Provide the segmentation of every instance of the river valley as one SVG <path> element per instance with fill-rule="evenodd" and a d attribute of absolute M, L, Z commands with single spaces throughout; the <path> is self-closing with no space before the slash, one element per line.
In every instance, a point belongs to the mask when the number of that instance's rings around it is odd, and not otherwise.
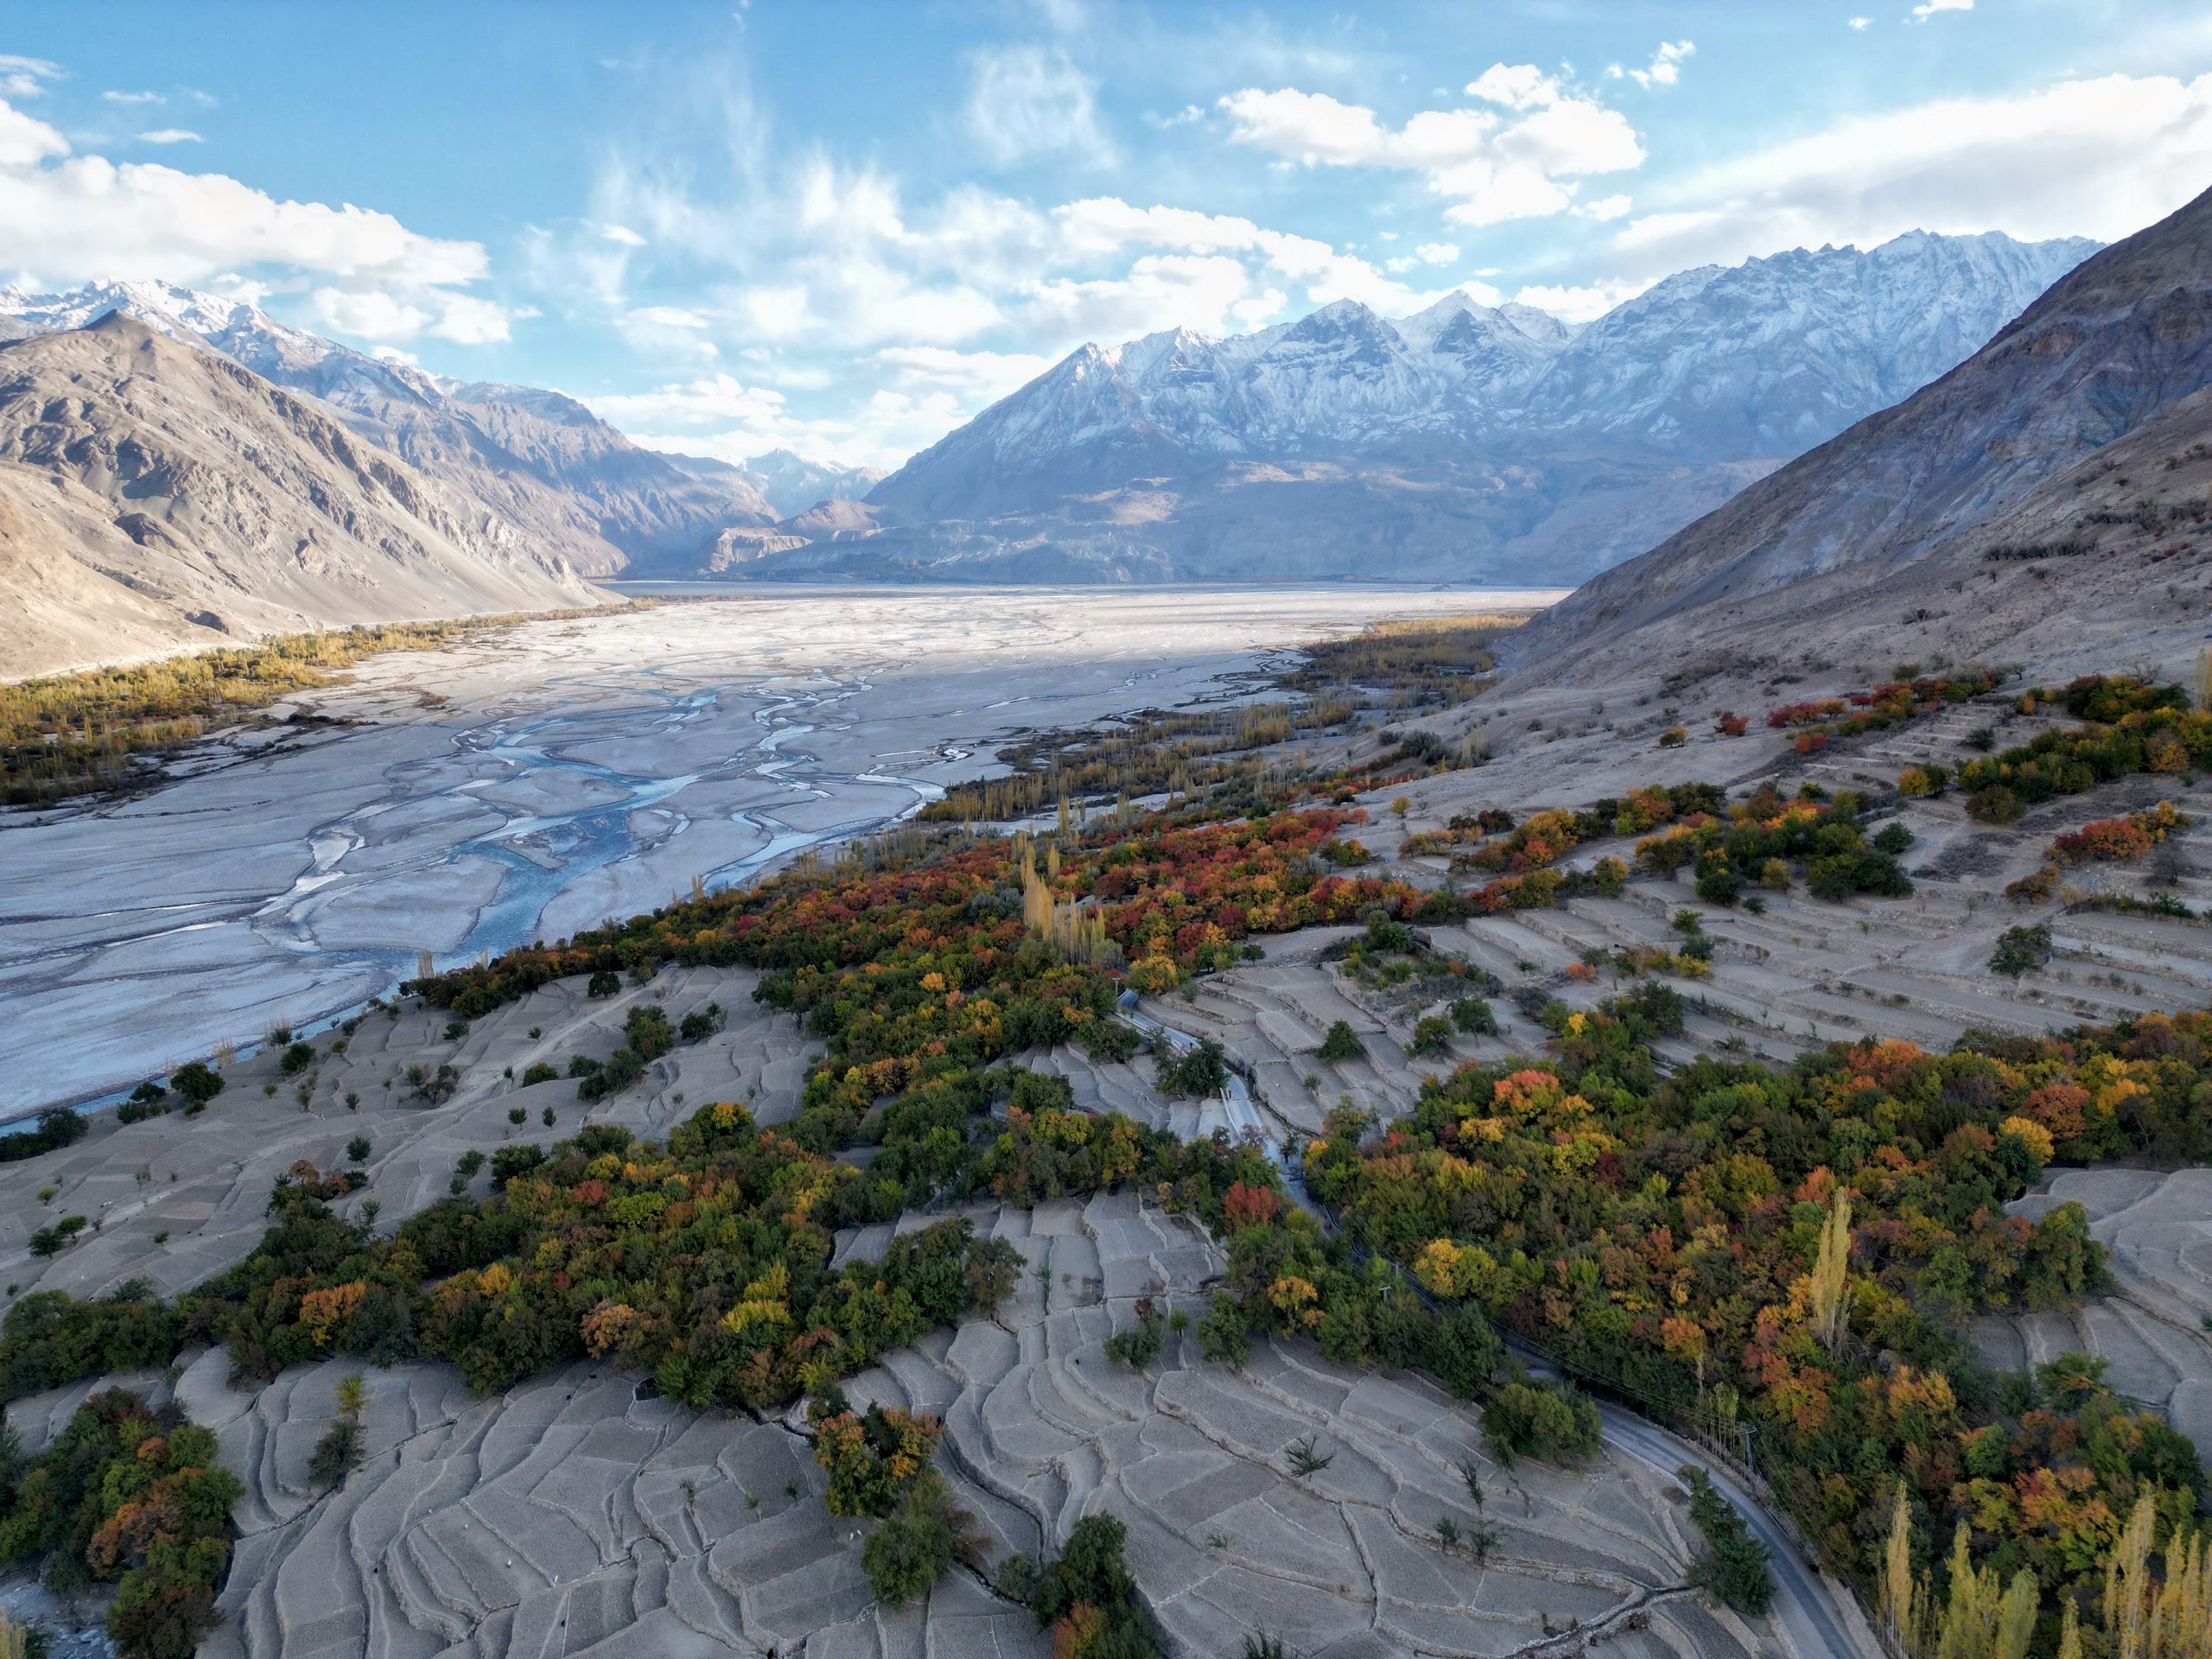
<path fill-rule="evenodd" d="M 226 1044 L 245 1049 L 276 1024 L 312 1027 L 392 988 L 428 954 L 437 966 L 648 909 L 699 879 L 711 887 L 741 882 L 803 851 L 910 817 L 945 783 L 988 771 L 1003 734 L 1233 693 L 1277 652 L 1386 615 L 1531 607 L 1555 595 L 1332 588 L 1270 590 L 809 590 L 667 604 L 648 610 L 530 623 L 455 650 L 372 658 L 344 687 L 302 700 L 291 723 L 243 728 L 186 755 L 161 789 L 91 809 L 1 817 L 0 1116 L 97 1098 Z"/>

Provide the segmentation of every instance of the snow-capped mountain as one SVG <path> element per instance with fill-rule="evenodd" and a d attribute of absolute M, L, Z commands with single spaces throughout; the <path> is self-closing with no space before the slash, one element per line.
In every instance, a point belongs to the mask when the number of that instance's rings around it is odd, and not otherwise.
<path fill-rule="evenodd" d="M 1351 300 L 1334 302 L 1295 322 L 1220 341 L 1177 329 L 1108 349 L 1088 345 L 906 465 L 867 498 L 886 523 L 906 524 L 1039 511 L 1056 501 L 1230 461 L 1430 457 L 1443 448 L 1543 462 L 1593 443 L 1620 461 L 1726 463 L 1788 459 L 1952 368 L 2098 245 L 2082 238 L 2025 245 L 1999 234 L 1955 238 L 1913 232 L 1867 252 L 1831 247 L 1680 273 L 1580 331 L 1528 306 L 1485 308 L 1461 292 L 1395 322 Z"/>
<path fill-rule="evenodd" d="M 735 463 L 670 452 L 666 458 L 679 467 L 705 478 L 734 478 L 757 492 L 781 520 L 796 518 L 826 502 L 860 499 L 888 474 L 887 470 L 864 467 L 843 467 L 810 460 L 787 449 L 776 449 Z"/>
<path fill-rule="evenodd" d="M 0 339 L 83 328 L 118 310 L 174 337 L 214 350 L 273 383 L 318 397 L 349 426 L 430 474 L 460 487 L 587 574 L 608 575 L 639 562 L 682 569 L 699 562 L 724 528 L 770 524 L 780 516 L 743 477 L 703 478 L 636 445 L 571 397 L 540 389 L 458 382 L 289 327 L 253 306 L 163 282 L 97 283 L 60 295 L 0 289 Z"/>

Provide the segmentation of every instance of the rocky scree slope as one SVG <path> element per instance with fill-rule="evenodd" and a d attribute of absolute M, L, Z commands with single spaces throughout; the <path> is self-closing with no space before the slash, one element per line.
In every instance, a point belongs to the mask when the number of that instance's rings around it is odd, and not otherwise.
<path fill-rule="evenodd" d="M 1942 607 L 1999 611 L 1992 601 L 1901 605 L 1904 592 L 1994 581 L 2002 564 L 2038 565 L 2063 543 L 2092 558 L 2086 598 L 2093 610 L 2131 596 L 2102 560 L 2113 517 L 2145 505 L 2164 524 L 2180 501 L 2174 483 L 2210 421 L 2191 396 L 2212 383 L 2212 191 L 2162 221 L 2088 260 L 1956 369 L 1896 406 L 1866 418 L 1637 559 L 1590 583 L 1514 640 L 1511 652 L 1534 678 L 1572 666 L 1585 677 L 1633 660 L 1655 662 L 1691 642 L 1726 655 L 1721 636 L 1772 639 L 1780 625 L 1813 631 L 1920 625 Z M 2139 465 L 2158 472 L 2155 479 L 2087 458 L 2140 431 Z M 2031 527 L 2074 526 L 2056 543 Z"/>
<path fill-rule="evenodd" d="M 593 594 L 566 562 L 483 504 L 365 442 L 322 408 L 210 353 L 165 338 L 130 317 L 113 313 L 92 327 L 0 346 L 0 676 L 30 675 L 290 628 L 588 605 Z"/>
<path fill-rule="evenodd" d="M 1687 523 L 1786 458 L 1914 390 L 1956 363 L 2096 246 L 2079 238 L 2025 245 L 1998 234 L 1955 238 L 1914 232 L 1868 252 L 1829 247 L 1680 273 L 1579 332 L 1529 307 L 1484 308 L 1460 292 L 1395 323 L 1349 300 L 1249 336 L 1214 340 L 1179 328 L 1109 349 L 1088 345 L 913 460 L 868 493 L 865 513 L 785 525 L 760 546 L 761 575 L 826 569 L 998 577 L 1064 570 L 1147 577 L 1398 575 L 1555 582 L 1579 579 L 1649 544 L 1654 528 Z"/>
<path fill-rule="evenodd" d="M 82 328 L 119 310 L 172 337 L 207 346 L 276 384 L 314 396 L 354 431 L 479 502 L 584 574 L 605 576 L 631 567 L 690 569 L 726 527 L 772 524 L 780 516 L 747 474 L 694 468 L 636 445 L 573 399 L 554 391 L 495 384 L 456 382 L 289 327 L 253 307 L 166 283 L 97 283 L 67 293 L 36 295 L 0 289 L 0 338 Z"/>

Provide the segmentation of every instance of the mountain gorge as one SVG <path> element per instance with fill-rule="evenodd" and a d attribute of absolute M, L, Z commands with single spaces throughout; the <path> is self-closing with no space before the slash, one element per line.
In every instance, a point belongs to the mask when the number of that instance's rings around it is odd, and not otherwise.
<path fill-rule="evenodd" d="M 1250 335 L 1217 341 L 1179 329 L 1109 348 L 1085 346 L 876 485 L 860 511 L 764 538 L 756 571 L 1128 579 L 1325 577 L 1362 575 L 1569 586 L 1650 545 L 1779 464 L 1947 372 L 2097 246 L 2081 238 L 2025 245 L 1998 234 L 1957 238 L 1914 232 L 1870 251 L 1828 248 L 1679 273 L 1580 330 L 1527 307 L 1483 308 L 1462 292 L 1395 323 L 1351 301 Z"/>

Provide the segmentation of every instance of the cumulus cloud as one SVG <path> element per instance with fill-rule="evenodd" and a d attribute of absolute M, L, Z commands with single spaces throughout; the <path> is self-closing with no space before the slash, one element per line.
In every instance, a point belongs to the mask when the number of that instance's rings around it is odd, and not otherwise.
<path fill-rule="evenodd" d="M 1035 156 L 1075 151 L 1101 162 L 1111 159 L 1112 149 L 1098 121 L 1093 82 L 1073 67 L 1065 54 L 1030 44 L 982 50 L 974 56 L 971 91 L 966 110 L 966 124 L 987 156 L 1002 166 Z"/>
<path fill-rule="evenodd" d="M 1662 209 L 1631 219 L 1618 237 L 1617 250 L 1629 268 L 1654 276 L 1685 266 L 1830 243 L 1871 246 L 1910 229 L 1961 234 L 1997 229 L 2024 240 L 2084 234 L 2111 241 L 2136 231 L 2190 200 L 2212 175 L 2212 73 L 2186 83 L 2174 77 L 2114 74 L 2013 95 L 1941 100 L 1840 123 L 1822 132 L 1699 173 L 1672 189 Z"/>
<path fill-rule="evenodd" d="M 1295 89 L 1240 89 L 1218 101 L 1230 122 L 1230 138 L 1303 164 L 1386 168 L 1418 173 L 1431 191 L 1450 201 L 1444 216 L 1454 223 L 1477 226 L 1561 213 L 1571 207 L 1586 176 L 1634 168 L 1645 158 L 1643 146 L 1625 118 L 1531 65 L 1496 64 L 1465 86 L 1465 95 L 1486 106 L 1421 111 L 1394 130 L 1367 107 Z"/>
<path fill-rule="evenodd" d="M 55 129 L 0 101 L 0 253 L 15 272 L 30 280 L 64 283 L 100 277 L 156 277 L 188 283 L 251 278 L 257 269 L 307 280 L 314 315 L 330 327 L 371 340 L 402 340 L 426 334 L 470 343 L 506 338 L 510 312 L 491 301 L 457 291 L 485 276 L 488 262 L 481 245 L 419 236 L 391 215 L 354 207 L 276 200 L 226 175 L 190 173 L 156 163 L 116 163 L 99 156 L 77 156 Z"/>
<path fill-rule="evenodd" d="M 1442 265 L 1456 263 L 1461 256 L 1461 249 L 1458 245 L 1448 243 L 1431 243 L 1416 245 L 1415 252 L 1417 257 L 1426 264 Z"/>
<path fill-rule="evenodd" d="M 1924 22 L 1935 14 L 1944 12 L 1963 12 L 1973 10 L 1974 0 L 1923 0 L 1923 3 L 1914 6 L 1911 15 L 1913 21 Z"/>
<path fill-rule="evenodd" d="M 794 410 L 780 391 L 742 382 L 726 373 L 686 382 L 669 383 L 645 393 L 588 397 L 582 400 L 646 448 L 740 462 L 773 449 L 789 449 L 810 460 L 836 465 L 893 465 L 975 413 L 951 390 L 880 388 L 861 401 L 850 416 L 833 418 L 808 417 Z"/>
<path fill-rule="evenodd" d="M 1612 279 L 1572 286 L 1534 285 L 1523 287 L 1514 296 L 1516 302 L 1543 310 L 1570 322 L 1586 322 L 1597 319 L 1652 285 L 1648 282 Z"/>
<path fill-rule="evenodd" d="M 200 135 L 189 130 L 171 127 L 143 131 L 137 135 L 139 142 L 163 146 L 184 143 L 204 143 Z"/>

